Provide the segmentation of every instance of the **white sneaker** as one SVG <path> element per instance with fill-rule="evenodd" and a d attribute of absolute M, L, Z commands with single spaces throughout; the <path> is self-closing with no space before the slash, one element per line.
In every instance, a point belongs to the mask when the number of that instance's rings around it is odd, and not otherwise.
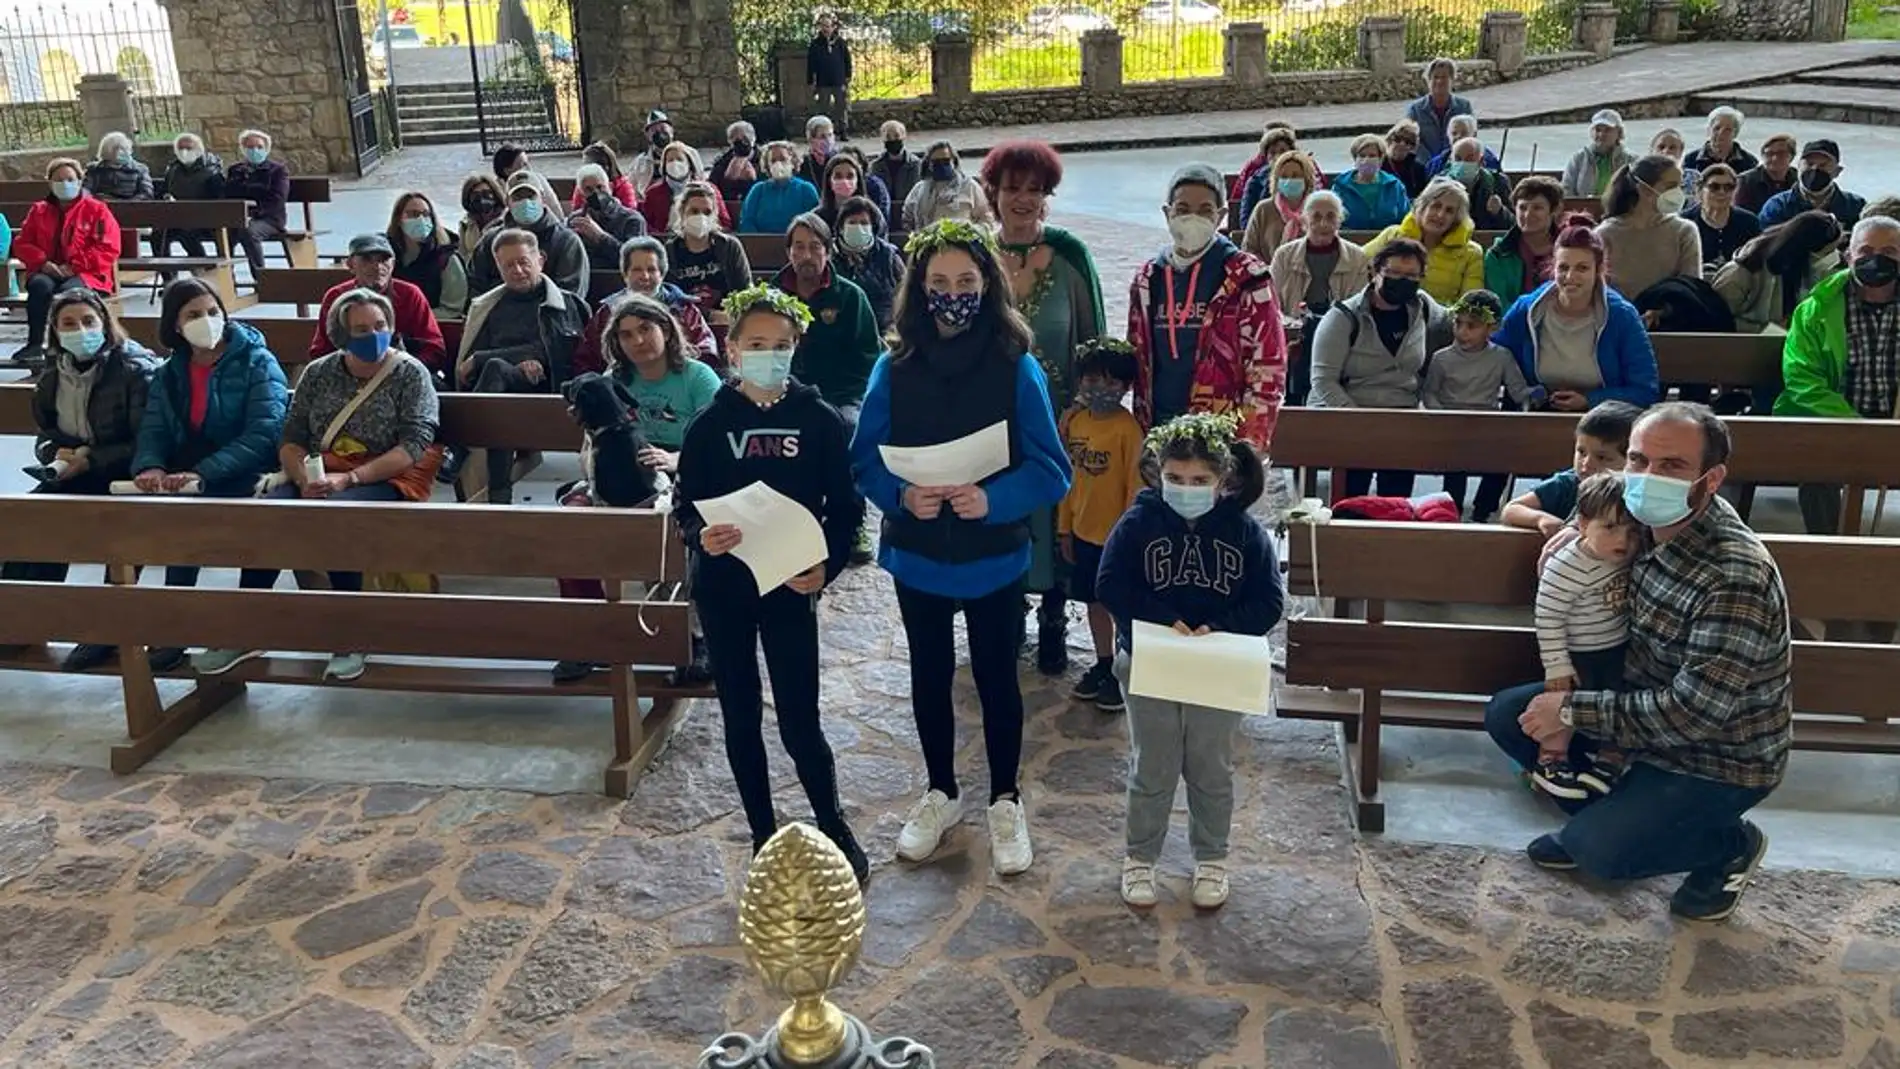
<path fill-rule="evenodd" d="M 1140 908 L 1153 907 L 1157 902 L 1154 866 L 1129 857 L 1124 859 L 1121 874 L 1120 892 L 1122 900 L 1130 906 Z"/>
<path fill-rule="evenodd" d="M 963 797 L 952 799 L 939 790 L 930 789 L 909 811 L 898 839 L 897 855 L 905 860 L 915 862 L 926 860 L 937 850 L 945 833 L 959 822 L 963 813 Z"/>
<path fill-rule="evenodd" d="M 998 875 L 1014 875 L 1026 871 L 1034 859 L 1023 807 L 1019 800 L 1005 799 L 991 805 L 988 812 L 993 868 Z"/>
<path fill-rule="evenodd" d="M 366 669 L 366 656 L 360 653 L 338 653 L 332 655 L 327 663 L 324 675 L 329 679 L 340 681 L 352 681 L 362 676 Z"/>
<path fill-rule="evenodd" d="M 1230 889 L 1229 878 L 1224 864 L 1217 862 L 1201 862 L 1196 865 L 1192 881 L 1191 900 L 1194 906 L 1201 909 L 1215 909 L 1221 907 L 1228 900 Z"/>

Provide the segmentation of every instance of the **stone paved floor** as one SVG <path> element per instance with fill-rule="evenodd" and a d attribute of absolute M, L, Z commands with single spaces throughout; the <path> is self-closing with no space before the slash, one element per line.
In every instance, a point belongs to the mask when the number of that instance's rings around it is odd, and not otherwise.
<path fill-rule="evenodd" d="M 1122 908 L 1115 893 L 1125 745 L 1119 720 L 1063 701 L 1059 685 L 1025 674 L 1029 715 L 1025 775 L 1039 857 L 1030 873 L 1007 881 L 990 876 L 985 831 L 973 816 L 930 865 L 892 863 L 897 814 L 923 783 L 887 577 L 857 569 L 825 605 L 827 723 L 852 817 L 876 860 L 864 961 L 840 999 L 882 1033 L 907 1033 L 936 1046 L 943 1069 L 1131 1069 L 1163 1065 L 1251 1069 L 1639 1069 L 1757 1065 L 1900 1067 L 1900 884 L 1790 871 L 1768 872 L 1729 925 L 1691 928 L 1667 918 L 1665 884 L 1598 892 L 1534 869 L 1518 857 L 1467 848 L 1358 841 L 1347 824 L 1332 740 L 1322 727 L 1254 718 L 1244 728 L 1234 848 L 1235 897 L 1223 912 L 1198 916 L 1184 902 L 1187 862 L 1180 826 L 1164 860 L 1166 902 L 1147 916 Z M 721 752 L 716 709 L 700 706 L 633 799 L 347 785 L 198 774 L 134 776 L 16 764 L 0 771 L 0 1065 L 37 1069 L 365 1069 L 690 1066 L 704 1041 L 729 1027 L 760 1028 L 774 1012 L 744 968 L 733 927 L 748 838 Z M 974 722 L 965 718 L 965 783 L 986 779 Z M 804 810 L 787 762 L 774 756 L 785 812 Z"/>

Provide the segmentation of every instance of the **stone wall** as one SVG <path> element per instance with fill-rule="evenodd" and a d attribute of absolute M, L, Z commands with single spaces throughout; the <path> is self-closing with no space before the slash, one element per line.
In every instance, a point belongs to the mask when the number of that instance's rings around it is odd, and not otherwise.
<path fill-rule="evenodd" d="M 975 93 L 958 100 L 935 96 L 907 99 L 852 101 L 853 128 L 867 129 L 892 118 L 918 129 L 1046 123 L 1216 111 L 1283 108 L 1402 99 L 1418 95 L 1422 81 L 1422 65 L 1410 65 L 1401 75 L 1375 76 L 1371 70 L 1271 73 L 1258 85 L 1240 85 L 1226 78 L 1126 84 L 1108 93 L 1075 88 Z M 1588 52 L 1528 57 L 1515 77 L 1532 77 L 1595 62 Z M 1484 60 L 1460 60 L 1458 79 L 1461 90 L 1497 83 L 1500 79 L 1497 64 Z"/>
<path fill-rule="evenodd" d="M 642 145 L 646 114 L 656 108 L 666 111 L 681 139 L 698 144 L 724 143 L 724 127 L 740 114 L 741 102 L 737 52 L 730 0 L 576 0 L 577 38 L 584 55 L 590 123 L 595 138 L 614 138 L 625 151 Z"/>
<path fill-rule="evenodd" d="M 276 152 L 297 174 L 354 174 L 358 166 L 349 133 L 347 110 L 348 88 L 343 79 L 333 0 L 160 0 L 169 12 L 187 121 L 202 133 L 212 149 L 228 159 L 236 158 L 238 133 L 249 127 L 271 134 Z"/>
<path fill-rule="evenodd" d="M 1736 40 L 1808 40 L 1814 25 L 1817 5 L 1826 8 L 1834 7 L 1826 0 L 1724 0 L 1719 11 L 1720 38 Z M 1838 40 L 1839 33 L 1829 32 L 1821 36 Z M 1823 17 L 1824 22 L 1834 21 Z"/>

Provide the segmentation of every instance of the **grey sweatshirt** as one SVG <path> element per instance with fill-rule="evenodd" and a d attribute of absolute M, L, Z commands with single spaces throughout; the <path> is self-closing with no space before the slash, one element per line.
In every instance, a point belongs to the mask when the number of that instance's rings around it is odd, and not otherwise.
<path fill-rule="evenodd" d="M 1500 386 L 1506 390 L 1514 403 L 1522 408 L 1529 400 L 1529 386 L 1512 353 L 1502 346 L 1491 343 L 1476 352 L 1467 351 L 1454 344 L 1440 349 L 1434 354 L 1426 372 L 1421 399 L 1426 409 L 1496 411 Z"/>
<path fill-rule="evenodd" d="M 1337 303 L 1320 321 L 1313 340 L 1311 402 L 1314 407 L 1417 408 L 1420 401 L 1420 379 L 1431 344 L 1427 333 L 1444 331 L 1449 323 L 1444 309 L 1422 290 L 1415 301 L 1408 328 L 1396 354 L 1386 349 L 1368 307 L 1369 291 L 1365 289 Z"/>

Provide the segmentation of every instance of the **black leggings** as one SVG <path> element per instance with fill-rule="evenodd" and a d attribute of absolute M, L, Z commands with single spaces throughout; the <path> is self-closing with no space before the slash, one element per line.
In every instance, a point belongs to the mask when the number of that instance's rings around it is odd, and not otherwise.
<path fill-rule="evenodd" d="M 781 587 L 762 597 L 739 595 L 695 598 L 722 714 L 727 757 L 741 797 L 756 848 L 776 832 L 777 825 L 769 767 L 762 734 L 763 698 L 757 650 L 763 644 L 781 739 L 804 788 L 818 827 L 834 837 L 844 826 L 833 755 L 820 726 L 817 599 Z"/>
<path fill-rule="evenodd" d="M 1023 621 L 1021 580 L 1014 581 L 978 598 L 961 600 L 930 594 L 896 583 L 896 593 L 909 647 L 913 710 L 931 787 L 954 799 L 960 795 L 955 772 L 956 732 L 953 684 L 956 665 L 954 618 L 960 608 L 965 618 L 972 669 L 980 701 L 991 780 L 990 803 L 1019 793 L 1017 778 L 1021 755 L 1024 713 L 1017 671 L 1017 654 Z"/>

